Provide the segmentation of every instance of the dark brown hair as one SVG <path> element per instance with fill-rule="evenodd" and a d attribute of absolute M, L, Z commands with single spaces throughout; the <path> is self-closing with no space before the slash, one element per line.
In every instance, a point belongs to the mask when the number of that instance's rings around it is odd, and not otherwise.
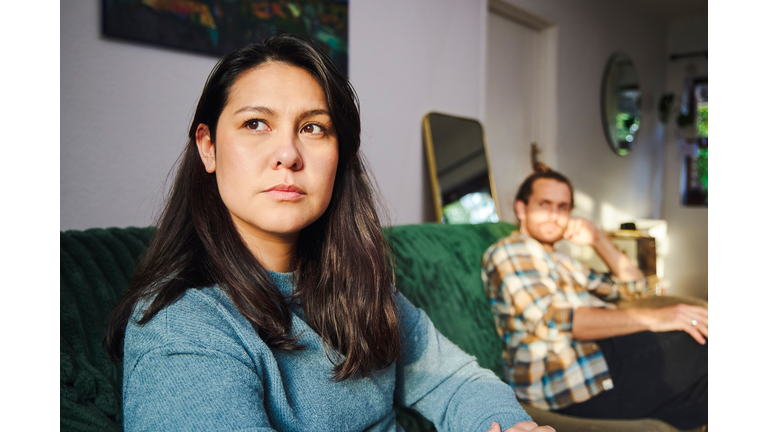
<path fill-rule="evenodd" d="M 137 324 L 146 324 L 160 311 L 182 297 L 186 290 L 216 285 L 226 292 L 265 342 L 273 349 L 296 350 L 303 348 L 291 332 L 291 317 L 285 299 L 268 273 L 255 258 L 242 240 L 218 191 L 216 175 L 207 173 L 197 150 L 195 137 L 198 124 L 208 125 L 214 144 L 218 119 L 227 102 L 230 89 L 239 76 L 264 62 L 280 62 L 303 68 L 312 74 L 324 91 L 332 123 L 338 135 L 339 159 L 331 201 L 324 214 L 300 233 L 295 261 L 297 297 L 305 312 L 307 322 L 335 352 L 326 351 L 334 365 L 334 379 L 343 380 L 358 374 L 365 376 L 372 370 L 385 368 L 394 362 L 400 351 L 397 313 L 394 298 L 394 267 L 388 245 L 382 233 L 375 206 L 374 190 L 360 154 L 360 127 L 359 104 L 355 91 L 330 58 L 308 39 L 283 33 L 232 51 L 221 59 L 208 77 L 189 130 L 189 139 L 180 159 L 174 183 L 158 223 L 156 235 L 138 266 L 126 293 L 112 314 L 104 344 L 112 360 L 121 363 L 126 326 L 137 304 L 143 299 L 154 298 Z"/>
<path fill-rule="evenodd" d="M 522 201 L 527 205 L 530 197 L 533 192 L 533 185 L 536 180 L 541 179 L 551 179 L 565 184 L 569 187 L 571 202 L 571 209 L 574 209 L 574 203 L 573 188 L 568 178 L 558 172 L 552 170 L 547 167 L 540 167 L 532 174 L 526 178 L 519 188 L 514 201 Z"/>

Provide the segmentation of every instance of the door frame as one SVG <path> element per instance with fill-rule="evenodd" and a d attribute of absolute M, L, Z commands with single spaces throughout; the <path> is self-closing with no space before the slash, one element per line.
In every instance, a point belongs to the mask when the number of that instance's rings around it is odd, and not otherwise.
<path fill-rule="evenodd" d="M 484 22 L 482 39 L 482 61 L 480 118 L 484 124 L 486 120 L 485 106 L 487 94 L 487 55 L 488 49 L 487 30 L 490 13 L 494 13 L 522 25 L 532 29 L 537 33 L 537 49 L 540 54 L 541 61 L 536 63 L 534 98 L 534 141 L 540 150 L 539 159 L 553 169 L 557 169 L 558 165 L 557 157 L 558 131 L 559 126 L 557 108 L 557 63 L 558 29 L 555 24 L 502 0 L 488 0 L 484 8 Z"/>

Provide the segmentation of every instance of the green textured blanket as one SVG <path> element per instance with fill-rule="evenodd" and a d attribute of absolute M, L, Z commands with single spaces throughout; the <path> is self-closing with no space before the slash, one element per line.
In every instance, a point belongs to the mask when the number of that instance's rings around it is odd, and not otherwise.
<path fill-rule="evenodd" d="M 118 301 L 126 287 L 140 256 L 146 248 L 154 228 L 126 228 L 94 229 L 83 231 L 60 232 L 60 430 L 88 432 L 122 430 L 121 395 L 121 368 L 111 362 L 102 346 L 107 317 Z"/>
<path fill-rule="evenodd" d="M 425 311 L 440 332 L 466 352 L 476 357 L 482 367 L 492 370 L 501 378 L 502 374 L 502 344 L 495 329 L 494 318 L 483 288 L 481 278 L 481 257 L 488 247 L 499 239 L 508 236 L 514 227 L 504 222 L 473 225 L 452 225 L 432 224 L 410 225 L 393 227 L 390 233 L 385 232 L 395 253 L 396 261 L 396 286 L 414 305 Z"/>

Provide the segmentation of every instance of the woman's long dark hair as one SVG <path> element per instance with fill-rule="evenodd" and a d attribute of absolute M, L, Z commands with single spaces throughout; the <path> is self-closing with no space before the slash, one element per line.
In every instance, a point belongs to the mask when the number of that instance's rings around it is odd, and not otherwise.
<path fill-rule="evenodd" d="M 328 357 L 335 363 L 333 379 L 342 380 L 386 367 L 394 362 L 400 351 L 398 320 L 393 291 L 394 268 L 375 208 L 374 190 L 360 154 L 360 120 L 357 96 L 348 80 L 327 56 L 310 41 L 294 35 L 280 35 L 235 50 L 224 56 L 209 75 L 190 126 L 188 143 L 181 156 L 173 186 L 157 225 L 157 232 L 140 263 L 126 292 L 111 317 L 104 343 L 112 361 L 122 362 L 126 326 L 137 304 L 143 299 L 155 297 L 137 324 L 146 324 L 160 311 L 180 298 L 187 289 L 217 285 L 227 292 L 239 310 L 251 323 L 262 339 L 273 349 L 295 350 L 303 348 L 291 333 L 291 319 L 286 301 L 269 275 L 243 242 L 219 194 L 215 173 L 207 174 L 197 150 L 195 137 L 198 124 L 208 125 L 215 144 L 216 126 L 233 84 L 240 75 L 265 62 L 280 62 L 303 68 L 312 74 L 324 91 L 332 123 L 338 135 L 339 159 L 331 201 L 324 215 L 300 232 L 295 263 L 297 291 L 307 322 L 335 352 Z"/>

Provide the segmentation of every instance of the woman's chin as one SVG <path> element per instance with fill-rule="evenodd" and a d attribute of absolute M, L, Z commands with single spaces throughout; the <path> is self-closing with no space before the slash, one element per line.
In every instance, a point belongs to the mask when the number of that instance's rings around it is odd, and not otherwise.
<path fill-rule="evenodd" d="M 276 215 L 266 220 L 243 220 L 239 218 L 233 217 L 236 227 L 241 234 L 249 237 L 264 238 L 269 237 L 295 240 L 298 236 L 302 229 L 311 224 L 313 220 L 289 215 Z"/>
<path fill-rule="evenodd" d="M 302 229 L 309 225 L 309 223 L 287 223 L 283 222 L 278 224 L 270 225 L 259 227 L 259 230 L 263 232 L 277 237 L 292 238 L 298 236 Z"/>

